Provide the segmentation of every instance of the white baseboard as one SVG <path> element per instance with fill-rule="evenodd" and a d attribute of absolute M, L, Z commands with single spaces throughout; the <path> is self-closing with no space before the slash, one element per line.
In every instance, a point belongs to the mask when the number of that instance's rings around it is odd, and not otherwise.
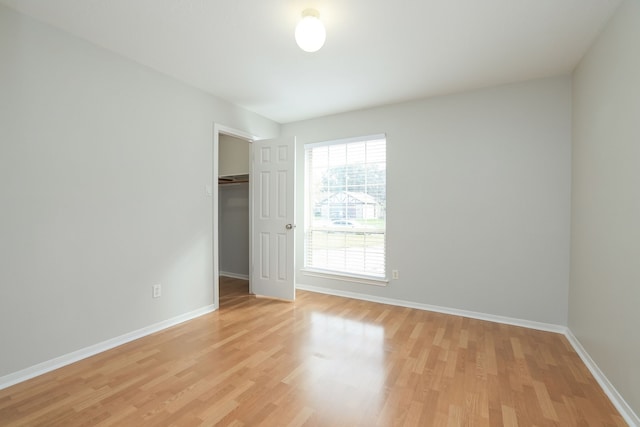
<path fill-rule="evenodd" d="M 376 296 L 346 291 L 341 291 L 314 286 L 304 285 L 296 285 L 297 289 L 326 294 L 362 300 L 379 303 L 447 314 L 500 323 L 557 333 L 565 334 L 567 328 L 564 326 L 501 316 L 458 309 L 449 308 L 438 306 Z"/>
<path fill-rule="evenodd" d="M 593 360 L 569 328 L 565 335 L 573 347 L 608 397 L 624 419 L 628 423 L 630 427 L 640 427 L 640 418 L 627 403 Z"/>
<path fill-rule="evenodd" d="M 223 276 L 231 278 L 246 280 L 249 280 L 249 275 L 243 274 L 234 273 L 222 271 L 220 271 L 218 275 Z"/>
<path fill-rule="evenodd" d="M 198 309 L 172 318 L 125 334 L 96 344 L 55 358 L 21 370 L 4 376 L 0 377 L 0 390 L 62 367 L 111 349 L 126 343 L 187 321 L 209 313 L 215 310 L 214 305 L 209 305 Z"/>
<path fill-rule="evenodd" d="M 613 386 L 579 342 L 568 327 L 563 326 L 507 317 L 430 305 L 357 293 L 353 292 L 342 291 L 307 285 L 296 285 L 297 289 L 373 302 L 417 309 L 436 312 L 518 326 L 539 330 L 564 334 L 613 404 L 630 427 L 640 427 L 640 419 Z"/>

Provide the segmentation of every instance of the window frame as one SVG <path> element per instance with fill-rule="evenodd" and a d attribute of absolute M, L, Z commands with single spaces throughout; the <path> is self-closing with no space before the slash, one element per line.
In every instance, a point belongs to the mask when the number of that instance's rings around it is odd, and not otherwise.
<path fill-rule="evenodd" d="M 387 206 L 385 202 L 383 258 L 384 266 L 384 271 L 382 276 L 361 274 L 337 270 L 317 268 L 307 265 L 308 259 L 308 240 L 307 236 L 311 226 L 312 213 L 314 209 L 311 205 L 311 192 L 309 187 L 312 185 L 307 157 L 308 150 L 319 147 L 326 147 L 334 145 L 346 145 L 352 143 L 380 140 L 385 140 L 385 167 L 384 171 L 385 175 L 384 186 L 386 201 L 387 189 L 387 136 L 385 133 L 308 143 L 304 143 L 304 233 L 303 237 L 304 247 L 303 266 L 301 269 L 302 274 L 306 276 L 339 280 L 347 282 L 380 286 L 386 286 L 389 282 L 389 272 L 387 264 L 388 255 L 387 214 Z"/>

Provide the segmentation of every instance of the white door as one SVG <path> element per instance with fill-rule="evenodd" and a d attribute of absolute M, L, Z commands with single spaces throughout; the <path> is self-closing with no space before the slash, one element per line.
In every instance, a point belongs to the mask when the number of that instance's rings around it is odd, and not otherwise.
<path fill-rule="evenodd" d="M 251 286 L 252 292 L 257 295 L 290 300 L 295 300 L 294 269 L 294 233 L 295 229 L 294 214 L 295 170 L 295 138 L 257 141 L 252 144 L 253 156 L 251 177 L 253 185 L 253 223 L 251 241 L 252 253 Z"/>

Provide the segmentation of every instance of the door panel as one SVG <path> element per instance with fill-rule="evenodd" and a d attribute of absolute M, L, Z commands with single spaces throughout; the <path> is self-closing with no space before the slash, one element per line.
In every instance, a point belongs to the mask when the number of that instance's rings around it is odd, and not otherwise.
<path fill-rule="evenodd" d="M 287 140 L 283 139 L 254 142 L 254 160 L 252 166 L 252 176 L 259 177 L 253 193 L 253 206 L 259 207 L 253 219 L 252 246 L 253 263 L 251 277 L 252 292 L 257 295 L 290 300 L 295 300 L 294 269 L 294 215 L 295 167 L 295 139 L 291 138 Z"/>

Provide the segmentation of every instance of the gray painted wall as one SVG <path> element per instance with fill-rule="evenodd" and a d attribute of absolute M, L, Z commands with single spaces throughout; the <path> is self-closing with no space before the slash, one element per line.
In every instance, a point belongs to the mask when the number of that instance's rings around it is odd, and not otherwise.
<path fill-rule="evenodd" d="M 220 272 L 243 276 L 249 276 L 249 183 L 233 184 L 219 185 L 219 230 Z"/>
<path fill-rule="evenodd" d="M 219 134 L 219 154 L 220 155 L 218 176 L 237 175 L 247 174 L 251 171 L 249 162 L 250 156 L 250 144 L 248 141 L 224 134 Z"/>
<path fill-rule="evenodd" d="M 206 195 L 205 186 L 213 184 L 213 122 L 269 138 L 278 134 L 279 126 L 270 121 L 188 87 L 169 78 L 0 6 L 0 194 L 2 206 L 0 215 L 0 376 L 209 305 L 213 303 L 212 199 Z M 162 283 L 163 297 L 151 299 L 151 285 Z"/>
<path fill-rule="evenodd" d="M 381 133 L 386 133 L 388 158 L 387 179 L 388 270 L 399 269 L 400 279 L 381 287 L 306 276 L 301 272 L 304 242 L 302 226 L 297 231 L 297 283 L 554 324 L 567 325 L 569 271 L 571 102 L 571 81 L 569 77 L 558 77 L 361 111 L 283 125 L 283 135 L 297 135 L 297 168 L 304 171 L 304 143 Z M 300 225 L 304 214 L 304 187 L 300 181 L 297 190 L 297 218 Z"/>
<path fill-rule="evenodd" d="M 581 62 L 574 75 L 573 94 L 573 171 L 571 279 L 569 305 L 569 327 L 596 363 L 636 413 L 640 415 L 640 341 L 638 333 L 640 322 L 640 53 L 640 1 L 626 0 Z"/>

